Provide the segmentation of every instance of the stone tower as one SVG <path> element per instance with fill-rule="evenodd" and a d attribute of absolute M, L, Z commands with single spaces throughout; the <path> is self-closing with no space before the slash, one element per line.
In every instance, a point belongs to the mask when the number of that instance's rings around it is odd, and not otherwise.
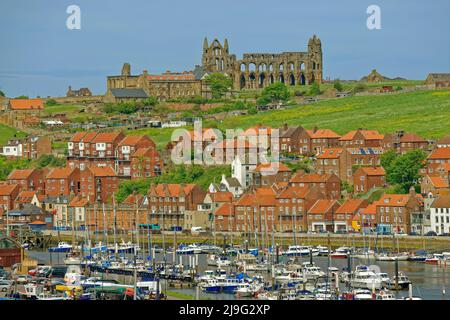
<path fill-rule="evenodd" d="M 131 74 L 131 67 L 129 63 L 124 63 L 122 69 L 121 75 L 124 76 L 130 76 Z"/>
<path fill-rule="evenodd" d="M 206 36 L 203 44 L 202 65 L 205 71 L 209 73 L 224 73 L 232 76 L 234 65 L 235 59 L 236 61 L 235 55 L 229 55 L 229 47 L 227 38 L 224 41 L 224 46 L 216 38 L 209 45 Z"/>
<path fill-rule="evenodd" d="M 322 49 L 321 40 L 315 35 L 309 39 L 308 46 L 308 60 L 309 66 L 306 67 L 308 71 L 307 76 L 308 83 L 317 82 L 315 83 L 321 84 L 323 79 L 323 68 Z"/>

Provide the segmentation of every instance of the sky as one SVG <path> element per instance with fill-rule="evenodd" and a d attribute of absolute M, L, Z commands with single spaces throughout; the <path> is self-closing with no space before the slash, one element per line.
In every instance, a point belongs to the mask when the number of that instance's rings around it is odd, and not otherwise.
<path fill-rule="evenodd" d="M 404 77 L 410 79 L 424 79 L 429 72 L 450 72 L 450 18 L 450 0 L 421 1 L 415 0 L 307 0 L 220 0 L 107 0 L 0 0 L 0 89 L 10 96 L 27 95 L 31 97 L 64 96 L 70 84 L 72 88 L 89 87 L 94 94 L 104 94 L 106 90 L 106 76 L 119 74 L 124 62 L 130 62 L 133 75 L 148 69 L 150 74 L 172 71 L 192 70 L 195 65 L 201 63 L 202 44 L 205 36 L 210 40 L 228 38 L 230 51 L 240 59 L 243 53 L 262 52 L 306 51 L 308 39 L 315 33 L 322 40 L 324 77 L 347 79 L 359 79 L 374 69 L 389 77 Z M 381 12 L 381 30 L 369 30 L 366 25 L 368 5 L 379 5 Z M 79 5 L 81 12 L 81 30 L 69 30 L 66 25 L 69 15 L 66 11 L 69 5 Z"/>

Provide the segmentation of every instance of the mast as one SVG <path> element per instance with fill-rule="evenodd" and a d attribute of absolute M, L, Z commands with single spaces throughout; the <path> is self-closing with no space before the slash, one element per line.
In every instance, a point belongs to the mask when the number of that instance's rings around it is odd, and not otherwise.
<path fill-rule="evenodd" d="M 107 246 L 108 246 L 108 238 L 106 226 L 106 219 L 105 204 L 106 203 L 102 202 L 102 206 L 103 222 L 103 228 L 104 240 Z"/>
<path fill-rule="evenodd" d="M 116 215 L 115 195 L 113 192 L 112 196 L 113 210 L 113 243 L 115 250 L 115 258 L 117 259 L 118 250 L 117 249 L 116 231 L 117 220 Z"/>

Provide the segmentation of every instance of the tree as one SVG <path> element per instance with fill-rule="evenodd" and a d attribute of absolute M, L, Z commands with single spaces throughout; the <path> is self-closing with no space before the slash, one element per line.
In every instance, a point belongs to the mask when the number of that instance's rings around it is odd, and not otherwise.
<path fill-rule="evenodd" d="M 341 92 L 343 89 L 343 87 L 339 79 L 338 79 L 334 82 L 333 86 L 337 91 Z"/>
<path fill-rule="evenodd" d="M 315 96 L 320 95 L 321 93 L 320 87 L 318 83 L 314 82 L 314 84 L 313 82 L 310 88 L 309 93 L 309 94 Z"/>
<path fill-rule="evenodd" d="M 208 75 L 205 79 L 205 83 L 209 86 L 211 90 L 212 96 L 215 99 L 220 99 L 230 91 L 232 84 L 232 80 L 226 75 L 219 73 L 215 73 Z"/>
<path fill-rule="evenodd" d="M 393 150 L 390 150 L 382 154 L 380 161 L 381 159 L 381 166 L 386 170 L 391 166 L 394 160 L 398 157 L 397 153 Z"/>
<path fill-rule="evenodd" d="M 45 104 L 47 106 L 55 106 L 57 105 L 57 101 L 53 99 L 49 99 Z"/>
<path fill-rule="evenodd" d="M 14 99 L 29 99 L 29 97 L 25 95 L 21 95 L 19 96 L 18 96 Z"/>
<path fill-rule="evenodd" d="M 275 83 L 268 86 L 262 90 L 261 96 L 258 100 L 258 103 L 263 104 L 267 104 L 277 102 L 284 102 L 288 100 L 290 96 L 289 90 L 288 89 L 284 83 L 280 82 Z"/>
<path fill-rule="evenodd" d="M 1 97 L 5 97 L 5 93 L 1 90 L 0 91 L 0 95 Z"/>
<path fill-rule="evenodd" d="M 402 155 L 394 157 L 391 154 L 381 158 L 385 162 L 386 178 L 387 182 L 396 185 L 395 190 L 399 192 L 406 193 L 408 192 L 411 186 L 417 187 L 420 176 L 418 171 L 424 167 L 424 161 L 426 158 L 426 153 L 421 150 L 414 150 Z"/>

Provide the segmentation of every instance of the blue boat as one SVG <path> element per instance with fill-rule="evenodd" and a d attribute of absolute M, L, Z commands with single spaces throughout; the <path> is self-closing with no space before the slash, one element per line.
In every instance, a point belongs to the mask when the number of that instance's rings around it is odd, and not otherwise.
<path fill-rule="evenodd" d="M 47 250 L 50 252 L 59 252 L 66 253 L 71 251 L 72 247 L 72 245 L 71 245 L 66 242 L 59 242 L 57 247 L 51 247 Z"/>

